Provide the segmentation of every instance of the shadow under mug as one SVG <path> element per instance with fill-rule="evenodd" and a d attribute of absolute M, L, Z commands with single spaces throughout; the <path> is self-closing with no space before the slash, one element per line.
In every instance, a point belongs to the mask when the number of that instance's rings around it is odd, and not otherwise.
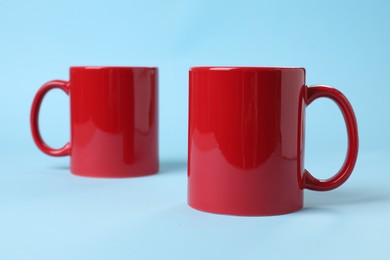
<path fill-rule="evenodd" d="M 190 70 L 189 79 L 189 124 L 188 153 L 188 202 L 193 208 L 214 213 L 240 215 L 274 215 L 295 212 L 303 207 L 303 189 L 324 191 L 336 188 L 346 181 L 354 168 L 358 151 L 358 132 L 356 119 L 352 107 L 344 95 L 336 89 L 325 86 L 307 86 L 305 82 L 305 68 L 241 67 L 195 67 Z M 314 100 L 322 97 L 331 98 L 339 107 L 345 120 L 348 134 L 348 148 L 346 158 L 340 170 L 332 177 L 326 180 L 319 180 L 312 176 L 304 167 L 304 135 L 305 109 Z"/>
<path fill-rule="evenodd" d="M 71 156 L 71 172 L 77 175 L 93 177 L 128 177 L 148 175 L 158 172 L 159 167 L 158 154 L 158 70 L 154 67 L 70 67 L 70 81 L 55 80 L 44 84 L 37 93 L 32 104 L 30 121 L 32 133 L 35 143 L 42 152 L 52 156 Z M 58 87 L 70 96 L 71 124 L 71 141 L 59 149 L 53 149 L 44 142 L 39 131 L 38 120 L 40 105 L 47 92 Z"/>

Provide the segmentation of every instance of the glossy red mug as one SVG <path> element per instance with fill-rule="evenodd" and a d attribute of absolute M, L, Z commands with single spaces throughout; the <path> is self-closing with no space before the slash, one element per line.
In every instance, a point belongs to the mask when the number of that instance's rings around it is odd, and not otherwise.
<path fill-rule="evenodd" d="M 158 156 L 158 70 L 154 67 L 70 67 L 70 81 L 55 80 L 50 81 L 42 86 L 37 93 L 32 104 L 30 121 L 31 125 L 32 135 L 36 144 L 41 151 L 52 156 L 71 156 L 71 172 L 77 175 L 92 177 L 128 177 L 148 175 L 158 172 L 159 165 Z M 58 87 L 70 96 L 71 124 L 71 141 L 59 149 L 53 149 L 44 142 L 39 131 L 38 118 L 41 103 L 47 92 Z"/>
<path fill-rule="evenodd" d="M 358 133 L 357 124 L 353 109 L 344 95 L 336 89 L 325 86 L 307 86 L 305 82 L 305 68 L 240 67 L 193 67 L 189 74 L 189 128 L 188 151 L 188 202 L 191 207 L 208 212 L 223 214 L 255 216 L 284 214 L 296 211 L 303 207 L 303 189 L 327 191 L 338 187 L 348 179 L 356 162 L 358 150 Z M 348 134 L 348 148 L 346 158 L 340 170 L 332 177 L 326 180 L 315 179 L 304 167 L 304 137 L 305 109 L 314 100 L 322 97 L 331 98 L 339 107 L 345 120 Z"/>

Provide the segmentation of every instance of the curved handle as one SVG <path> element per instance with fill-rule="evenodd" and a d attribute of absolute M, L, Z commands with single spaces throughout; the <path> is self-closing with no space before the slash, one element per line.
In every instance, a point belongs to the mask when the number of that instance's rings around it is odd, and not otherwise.
<path fill-rule="evenodd" d="M 54 156 L 63 156 L 70 155 L 70 142 L 66 143 L 63 147 L 58 149 L 54 149 L 48 146 L 43 140 L 39 130 L 38 118 L 41 104 L 45 95 L 51 90 L 55 88 L 62 89 L 65 93 L 69 95 L 69 84 L 67 81 L 57 80 L 52 81 L 48 82 L 41 87 L 38 91 L 33 101 L 31 110 L 30 119 L 30 124 L 33 138 L 36 144 L 41 151 L 49 155 Z"/>
<path fill-rule="evenodd" d="M 356 118 L 352 106 L 344 95 L 339 91 L 333 88 L 326 86 L 311 86 L 307 88 L 307 103 L 308 105 L 317 98 L 325 97 L 334 101 L 340 109 L 343 115 L 346 125 L 348 136 L 348 147 L 345 160 L 340 170 L 331 178 L 324 180 L 320 180 L 313 177 L 306 169 L 303 176 L 303 187 L 311 190 L 322 191 L 332 190 L 343 184 L 350 176 L 357 160 L 358 148 L 358 131 Z"/>

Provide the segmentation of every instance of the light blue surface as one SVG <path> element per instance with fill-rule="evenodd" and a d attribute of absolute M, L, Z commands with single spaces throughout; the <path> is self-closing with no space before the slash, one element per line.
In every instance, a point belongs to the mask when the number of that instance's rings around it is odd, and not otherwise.
<path fill-rule="evenodd" d="M 350 256 L 356 259 L 389 259 L 388 244 L 390 233 L 390 148 L 390 104 L 390 89 L 388 77 L 390 69 L 390 1 L 208 1 L 204 0 L 184 1 L 14 1 L 2 0 L 0 7 L 0 259 L 193 259 L 242 259 L 299 258 L 334 259 Z M 186 205 L 186 183 L 188 68 L 197 65 L 302 66 L 307 68 L 307 84 L 329 84 L 341 90 L 351 101 L 358 119 L 361 142 L 359 160 L 351 179 L 339 189 L 325 193 L 305 192 L 305 209 L 293 214 L 275 217 L 252 218 L 212 215 L 193 210 Z M 44 82 L 54 79 L 68 79 L 68 68 L 73 65 L 137 65 L 158 66 L 160 75 L 160 149 L 162 172 L 158 175 L 136 179 L 106 180 L 82 178 L 71 175 L 68 169 L 68 158 L 53 158 L 43 155 L 33 144 L 29 128 L 29 111 L 34 94 Z M 341 166 L 346 148 L 346 133 L 340 112 L 332 102 L 320 99 L 307 110 L 306 167 L 316 176 L 326 178 Z M 52 91 L 44 101 L 40 121 L 45 141 L 56 147 L 62 146 L 69 138 L 69 99 L 61 91 Z"/>

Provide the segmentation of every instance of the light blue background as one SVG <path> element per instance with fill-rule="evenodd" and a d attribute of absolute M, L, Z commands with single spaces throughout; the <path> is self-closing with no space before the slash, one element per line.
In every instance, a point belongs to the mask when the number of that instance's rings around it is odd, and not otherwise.
<path fill-rule="evenodd" d="M 347 257 L 358 259 L 389 259 L 388 245 L 390 230 L 390 165 L 389 83 L 390 63 L 390 1 L 208 1 L 204 0 L 182 1 L 75 1 L 20 1 L 0 0 L 0 259 L 128 259 L 165 258 L 174 259 L 229 258 L 233 259 L 308 258 L 325 259 Z M 197 65 L 300 66 L 307 68 L 307 84 L 328 84 L 341 90 L 351 101 L 358 119 L 360 138 L 359 160 L 353 175 L 345 185 L 335 191 L 324 193 L 306 192 L 305 209 L 297 213 L 278 217 L 252 218 L 212 215 L 190 209 L 186 204 L 186 183 L 188 68 Z M 51 158 L 41 153 L 34 145 L 29 128 L 29 111 L 34 94 L 44 82 L 54 79 L 68 79 L 69 65 L 136 65 L 158 66 L 160 75 L 160 142 L 161 174 L 149 177 L 121 180 L 105 180 L 82 178 L 71 175 L 68 168 L 69 158 Z M 307 109 L 306 166 L 315 176 L 327 178 L 341 166 L 346 149 L 346 132 L 341 114 L 331 101 L 319 100 Z M 51 146 L 60 147 L 69 139 L 69 98 L 60 91 L 52 91 L 44 101 L 40 119 L 43 136 Z"/>

